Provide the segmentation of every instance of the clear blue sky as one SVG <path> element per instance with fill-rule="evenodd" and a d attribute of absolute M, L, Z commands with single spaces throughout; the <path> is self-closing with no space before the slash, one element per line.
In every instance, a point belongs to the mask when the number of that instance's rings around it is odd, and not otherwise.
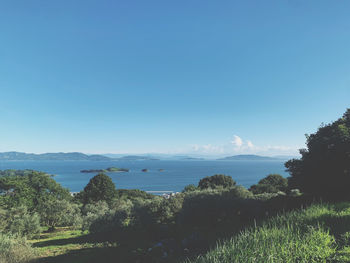
<path fill-rule="evenodd" d="M 140 153 L 151 152 L 225 154 L 237 153 L 292 154 L 305 144 L 304 134 L 314 132 L 321 122 L 327 123 L 340 117 L 350 105 L 350 1 L 295 0 L 217 1 L 198 0 L 156 1 L 109 1 L 97 0 L 21 1 L 11 0 L 0 3 L 0 151 L 12 150 L 30 152 L 82 151 L 88 153 Z"/>

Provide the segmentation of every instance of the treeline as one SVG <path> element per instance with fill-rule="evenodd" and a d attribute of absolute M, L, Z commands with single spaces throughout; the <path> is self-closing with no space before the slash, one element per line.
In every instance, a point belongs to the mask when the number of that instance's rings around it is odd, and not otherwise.
<path fill-rule="evenodd" d="M 56 227 L 68 226 L 89 233 L 90 237 L 97 241 L 104 241 L 115 242 L 128 247 L 132 250 L 138 248 L 137 253 L 130 253 L 129 260 L 144 262 L 170 262 L 180 258 L 190 257 L 205 251 L 219 237 L 224 237 L 232 234 L 259 219 L 291 206 L 288 202 L 294 201 L 295 194 L 288 190 L 287 179 L 275 174 L 267 176 L 249 190 L 240 186 L 229 176 L 219 174 L 201 179 L 198 184 L 185 187 L 184 191 L 169 198 L 148 194 L 139 190 L 117 190 L 110 177 L 102 173 L 93 177 L 82 191 L 74 196 L 54 180 L 52 176 L 45 173 L 28 170 L 20 171 L 12 170 L 0 171 L 0 185 L 1 221 L 0 230 L 2 234 L 27 248 L 27 254 L 34 255 L 29 246 L 22 237 L 32 238 L 37 237 L 41 231 L 55 231 Z"/>

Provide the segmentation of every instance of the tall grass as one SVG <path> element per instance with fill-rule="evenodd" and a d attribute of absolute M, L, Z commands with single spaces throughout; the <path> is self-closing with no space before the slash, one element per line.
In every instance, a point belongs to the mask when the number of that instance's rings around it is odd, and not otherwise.
<path fill-rule="evenodd" d="M 24 238 L 4 235 L 5 234 L 0 234 L 0 263 L 23 263 L 28 262 L 34 258 L 35 254 L 34 250 Z"/>
<path fill-rule="evenodd" d="M 341 238 L 350 231 L 350 203 L 341 203 L 334 205 L 315 205 L 305 210 L 295 211 L 277 216 L 268 220 L 260 226 L 246 230 L 235 236 L 230 240 L 223 241 L 218 243 L 216 248 L 192 261 L 186 261 L 189 263 L 290 263 L 309 263 L 336 262 L 337 252 L 341 250 L 344 252 L 344 243 Z"/>

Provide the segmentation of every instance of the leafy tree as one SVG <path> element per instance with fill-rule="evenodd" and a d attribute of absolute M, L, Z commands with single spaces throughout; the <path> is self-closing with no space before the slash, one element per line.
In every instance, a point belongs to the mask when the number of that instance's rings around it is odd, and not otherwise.
<path fill-rule="evenodd" d="M 82 192 L 82 196 L 84 204 L 86 204 L 101 201 L 105 201 L 109 204 L 111 204 L 112 200 L 116 197 L 117 192 L 116 191 L 115 185 L 110 177 L 103 173 L 100 173 L 95 176 L 91 178 L 89 182 Z"/>
<path fill-rule="evenodd" d="M 3 214 L 2 218 L 3 230 L 1 231 L 23 236 L 32 237 L 37 235 L 41 232 L 40 223 L 40 216 L 36 213 L 29 213 L 25 206 L 18 206 L 20 207 L 15 207 L 8 210 Z"/>
<path fill-rule="evenodd" d="M 23 205 L 27 207 L 28 209 L 33 211 L 47 201 L 55 199 L 62 200 L 70 200 L 71 196 L 69 190 L 63 187 L 53 179 L 51 175 L 42 172 L 32 171 L 30 170 L 18 171 L 8 170 L 11 171 L 0 177 L 0 193 L 2 193 L 2 198 L 1 202 L 8 207 L 15 207 Z"/>
<path fill-rule="evenodd" d="M 280 191 L 286 191 L 286 190 L 288 186 L 288 179 L 285 178 L 278 174 L 271 174 L 266 177 L 260 180 L 257 185 L 252 185 L 250 189 L 249 190 L 255 194 L 268 193 L 276 193 Z"/>
<path fill-rule="evenodd" d="M 66 200 L 61 200 L 55 199 L 57 200 L 50 200 L 42 204 L 40 208 L 40 213 L 43 224 L 50 227 L 50 230 L 54 230 L 56 226 L 73 226 L 80 225 L 81 221 L 80 210 L 77 204 L 74 204 Z"/>
<path fill-rule="evenodd" d="M 231 176 L 227 176 L 222 174 L 215 174 L 217 175 L 210 176 L 203 178 L 199 181 L 198 187 L 201 189 L 215 188 L 220 187 L 224 188 L 228 188 L 233 186 L 237 184 L 236 183 L 232 178 Z"/>
<path fill-rule="evenodd" d="M 350 194 L 349 190 L 350 184 L 350 109 L 348 109 L 343 116 L 334 122 L 320 127 L 316 133 L 310 135 L 306 135 L 307 143 L 306 141 L 307 149 L 301 149 L 300 152 L 302 156 L 301 159 L 293 159 L 288 161 L 285 165 L 291 176 L 289 183 L 291 188 L 297 188 L 306 193 L 325 198 L 349 198 Z"/>

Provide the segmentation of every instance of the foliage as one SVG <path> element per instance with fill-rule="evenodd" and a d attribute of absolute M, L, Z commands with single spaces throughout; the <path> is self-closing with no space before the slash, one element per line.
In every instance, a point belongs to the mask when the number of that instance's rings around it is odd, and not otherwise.
<path fill-rule="evenodd" d="M 159 238 L 168 233 L 171 228 L 175 225 L 177 216 L 182 207 L 183 197 L 182 195 L 177 195 L 169 199 L 165 199 L 161 197 L 157 197 L 153 199 L 137 200 L 132 201 L 127 199 L 116 200 L 111 206 L 114 210 L 109 210 L 103 214 L 99 215 L 90 225 L 89 229 L 91 233 L 102 233 L 104 237 L 108 236 L 114 239 L 122 240 L 122 242 L 127 242 L 126 239 L 130 240 L 132 243 L 135 238 L 142 238 L 146 240 Z"/>
<path fill-rule="evenodd" d="M 34 259 L 36 255 L 34 250 L 24 238 L 17 237 L 15 236 L 11 236 L 5 235 L 0 233 L 0 263 L 23 263 L 28 262 L 33 259 Z"/>
<path fill-rule="evenodd" d="M 195 191 L 200 189 L 199 188 L 193 184 L 188 184 L 190 185 L 185 186 L 182 192 L 184 193 L 189 192 Z"/>
<path fill-rule="evenodd" d="M 181 209 L 179 217 L 179 224 L 185 227 L 201 226 L 202 227 L 212 227 L 218 224 L 222 224 L 226 220 L 233 222 L 235 219 L 239 220 L 243 220 L 245 214 L 251 207 L 253 200 L 247 200 L 253 196 L 248 190 L 241 186 L 236 186 L 228 189 L 219 188 L 215 189 L 208 189 L 200 191 L 189 192 L 185 195 L 182 209 Z"/>
<path fill-rule="evenodd" d="M 217 262 L 227 263 L 232 262 L 265 262 L 269 263 L 280 262 L 294 263 L 295 262 L 307 263 L 312 262 L 349 262 L 337 260 L 344 257 L 344 253 L 347 243 L 346 233 L 350 230 L 350 203 L 343 203 L 334 205 L 315 205 L 305 210 L 289 212 L 275 217 L 268 220 L 259 227 L 248 229 L 229 240 L 218 244 L 216 248 L 204 255 L 190 262 L 196 263 Z M 339 235 L 343 238 L 336 239 Z M 350 255 L 348 251 L 346 255 Z"/>
<path fill-rule="evenodd" d="M 316 133 L 306 136 L 307 140 L 307 149 L 299 150 L 302 156 L 301 159 L 293 159 L 288 161 L 285 165 L 291 175 L 290 182 L 290 188 L 297 188 L 306 193 L 309 193 L 315 196 L 320 196 L 326 198 L 337 198 L 348 199 L 350 196 L 348 190 L 350 186 L 350 109 L 348 109 L 343 116 L 343 117 L 330 124 L 321 126 Z"/>
<path fill-rule="evenodd" d="M 0 190 L 3 194 L 3 204 L 9 208 L 24 205 L 30 210 L 34 210 L 36 207 L 40 206 L 50 200 L 70 200 L 71 198 L 69 190 L 64 188 L 52 178 L 52 176 L 42 172 L 28 170 L 20 171 L 9 170 L 2 172 L 3 176 L 0 177 Z"/>
<path fill-rule="evenodd" d="M 86 204 L 101 201 L 105 201 L 110 204 L 115 197 L 117 192 L 116 191 L 115 184 L 113 183 L 111 178 L 105 174 L 101 173 L 100 173 L 95 176 L 91 178 L 89 182 L 82 192 L 82 196 L 84 204 Z"/>
<path fill-rule="evenodd" d="M 29 213 L 24 205 L 19 207 L 10 208 L 3 217 L 4 227 L 3 232 L 6 232 L 19 235 L 20 236 L 24 236 L 31 237 L 36 236 L 41 233 L 40 220 L 40 216 L 36 213 Z"/>
<path fill-rule="evenodd" d="M 254 194 L 269 193 L 276 193 L 280 191 L 284 192 L 285 191 L 287 190 L 288 184 L 288 180 L 280 175 L 278 174 L 271 174 L 266 177 L 260 180 L 257 185 L 252 185 L 249 190 L 253 192 Z"/>
<path fill-rule="evenodd" d="M 157 198 L 153 195 L 141 190 L 137 189 L 119 189 L 117 190 L 116 191 L 116 199 L 127 199 L 132 201 L 139 200 L 153 199 Z"/>
<path fill-rule="evenodd" d="M 290 196 L 294 196 L 295 197 L 303 195 L 302 194 L 299 189 L 291 189 L 289 193 Z"/>
<path fill-rule="evenodd" d="M 66 200 L 50 200 L 40 206 L 39 209 L 43 225 L 48 226 L 53 229 L 57 226 L 77 226 L 81 225 L 82 221 L 81 219 L 79 206 L 70 202 Z"/>
<path fill-rule="evenodd" d="M 227 176 L 222 174 L 217 174 L 215 175 L 202 178 L 199 182 L 198 187 L 203 190 L 204 189 L 221 187 L 224 188 L 228 188 L 234 186 L 236 183 L 232 178 L 231 176 Z"/>
<path fill-rule="evenodd" d="M 82 231 L 90 230 L 89 229 L 92 223 L 103 216 L 109 211 L 109 207 L 107 203 L 104 201 L 100 201 L 93 204 L 87 204 L 87 205 L 83 207 L 82 211 L 83 215 L 82 220 Z"/>

